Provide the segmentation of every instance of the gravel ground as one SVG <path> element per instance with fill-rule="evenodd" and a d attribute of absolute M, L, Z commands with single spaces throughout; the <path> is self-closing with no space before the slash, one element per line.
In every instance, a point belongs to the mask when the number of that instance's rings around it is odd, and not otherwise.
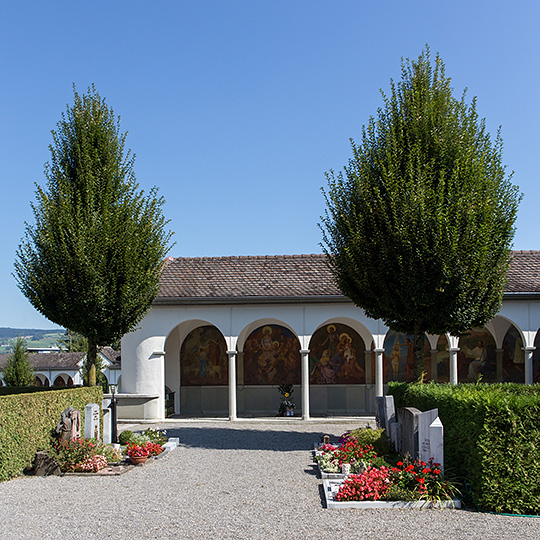
<path fill-rule="evenodd" d="M 167 435 L 180 437 L 181 446 L 166 456 L 116 477 L 26 477 L 0 483 L 0 536 L 1 540 L 94 539 L 235 539 L 305 539 L 346 538 L 387 539 L 540 539 L 540 519 L 484 514 L 460 510 L 329 510 L 324 507 L 321 482 L 314 471 L 310 449 L 323 433 L 338 436 L 348 429 L 358 427 L 358 423 L 277 420 L 267 422 L 243 421 L 232 423 L 225 421 L 182 421 L 151 426 L 167 429 Z M 142 430 L 148 425 L 135 427 Z"/>

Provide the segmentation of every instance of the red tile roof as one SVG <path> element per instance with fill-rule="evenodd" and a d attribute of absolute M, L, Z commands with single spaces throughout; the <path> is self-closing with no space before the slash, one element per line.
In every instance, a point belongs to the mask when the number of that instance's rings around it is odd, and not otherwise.
<path fill-rule="evenodd" d="M 326 264 L 325 255 L 319 254 L 305 255 L 257 256 L 204 257 L 200 258 L 166 258 L 160 285 L 160 291 L 154 304 L 241 302 L 328 301 L 344 299 L 336 285 Z M 540 293 L 540 251 L 516 251 L 511 265 L 508 284 L 506 292 L 510 294 Z"/>

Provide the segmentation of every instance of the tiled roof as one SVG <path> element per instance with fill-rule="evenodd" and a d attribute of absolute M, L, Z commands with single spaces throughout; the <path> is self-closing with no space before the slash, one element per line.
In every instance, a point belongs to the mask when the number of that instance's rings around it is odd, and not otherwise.
<path fill-rule="evenodd" d="M 205 257 L 201 258 L 167 258 L 162 275 L 159 294 L 155 303 L 160 304 L 215 302 L 224 301 L 231 302 L 302 300 L 300 301 L 338 299 L 343 300 L 343 296 L 335 284 L 325 261 L 325 255 L 314 254 L 308 255 L 258 256 Z M 507 294 L 540 293 L 540 251 L 515 251 L 508 277 Z"/>
<path fill-rule="evenodd" d="M 86 356 L 86 352 L 61 352 L 57 353 L 30 353 L 28 357 L 30 363 L 34 369 L 52 369 L 79 370 L 78 363 Z M 100 352 L 111 362 L 111 368 L 120 367 L 120 351 L 116 351 L 109 347 L 103 347 Z M 0 371 L 6 366 L 9 353 L 2 353 L 0 356 Z"/>
<path fill-rule="evenodd" d="M 170 258 L 166 261 L 161 279 L 160 290 L 156 303 L 163 303 L 183 299 L 222 299 L 235 300 L 293 298 L 313 298 L 342 296 L 333 281 L 323 255 L 285 255 L 283 256 L 261 256 L 186 258 Z"/>
<path fill-rule="evenodd" d="M 508 283 L 506 289 L 506 293 L 515 294 L 540 293 L 540 251 L 513 251 L 513 258 L 508 275 Z"/>

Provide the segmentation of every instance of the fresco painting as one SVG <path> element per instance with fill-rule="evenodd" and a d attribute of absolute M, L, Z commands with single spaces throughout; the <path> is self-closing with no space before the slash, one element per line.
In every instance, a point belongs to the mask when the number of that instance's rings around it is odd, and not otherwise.
<path fill-rule="evenodd" d="M 465 382 L 477 381 L 481 375 L 483 382 L 494 382 L 496 379 L 496 361 L 495 344 L 492 334 L 485 328 L 473 328 L 459 339 L 459 350 L 457 354 L 458 374 L 458 380 Z"/>
<path fill-rule="evenodd" d="M 228 367 L 226 342 L 218 329 L 212 326 L 201 326 L 190 332 L 184 341 L 181 348 L 181 386 L 197 386 L 228 385 Z"/>
<path fill-rule="evenodd" d="M 515 382 L 524 383 L 525 377 L 525 357 L 523 349 L 523 341 L 517 329 L 512 325 L 507 332 L 503 341 L 502 365 L 503 377 L 503 382 Z"/>
<path fill-rule="evenodd" d="M 301 366 L 300 343 L 294 334 L 286 328 L 278 325 L 265 325 L 252 332 L 246 341 L 244 348 L 243 360 L 244 364 L 244 385 L 254 385 L 301 384 Z"/>
<path fill-rule="evenodd" d="M 365 345 L 363 340 L 356 331 L 346 325 L 338 323 L 333 323 L 321 328 L 314 333 L 310 342 L 310 384 L 365 384 Z"/>
<path fill-rule="evenodd" d="M 431 380 L 431 356 L 428 338 L 424 338 L 424 355 L 420 365 L 415 365 L 413 335 L 407 335 L 393 331 L 389 331 L 384 342 L 383 370 L 385 383 L 389 381 L 411 382 L 419 378 L 422 372 L 424 372 L 424 380 Z"/>

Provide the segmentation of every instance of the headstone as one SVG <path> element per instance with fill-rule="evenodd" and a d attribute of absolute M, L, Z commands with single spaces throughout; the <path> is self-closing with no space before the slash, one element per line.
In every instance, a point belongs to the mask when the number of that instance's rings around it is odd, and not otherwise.
<path fill-rule="evenodd" d="M 422 412 L 415 407 L 406 407 L 398 409 L 399 435 L 399 453 L 405 456 L 407 455 L 414 459 L 418 458 L 418 416 Z"/>
<path fill-rule="evenodd" d="M 399 449 L 399 443 L 400 431 L 398 422 L 393 422 L 390 426 L 390 430 L 389 437 L 393 445 L 394 450 L 397 452 Z"/>
<path fill-rule="evenodd" d="M 432 457 L 434 462 L 439 464 L 442 471 L 444 471 L 444 431 L 443 424 L 438 416 L 431 424 L 429 428 L 430 448 L 430 457 Z"/>
<path fill-rule="evenodd" d="M 61 471 L 59 463 L 45 452 L 41 451 L 36 453 L 35 457 L 34 468 L 34 475 L 39 476 L 60 475 Z"/>
<path fill-rule="evenodd" d="M 434 420 L 438 417 L 438 409 L 434 409 L 418 414 L 418 446 L 420 459 L 427 462 L 432 456 L 433 458 L 430 439 L 430 426 Z"/>
<path fill-rule="evenodd" d="M 102 408 L 103 416 L 103 443 L 107 445 L 112 443 L 112 414 L 110 408 Z"/>
<path fill-rule="evenodd" d="M 85 406 L 85 439 L 95 438 L 99 440 L 100 436 L 100 412 L 99 405 L 95 403 L 92 403 Z"/>
<path fill-rule="evenodd" d="M 80 438 L 80 412 L 72 407 L 70 407 L 61 413 L 61 418 L 56 428 L 56 432 L 58 435 L 60 440 L 67 441 L 74 440 Z"/>
<path fill-rule="evenodd" d="M 390 435 L 389 431 L 391 423 L 396 421 L 395 413 L 394 398 L 391 394 L 386 396 L 380 396 L 376 398 L 376 415 L 377 423 L 378 427 L 382 428 L 387 429 L 387 435 Z"/>

